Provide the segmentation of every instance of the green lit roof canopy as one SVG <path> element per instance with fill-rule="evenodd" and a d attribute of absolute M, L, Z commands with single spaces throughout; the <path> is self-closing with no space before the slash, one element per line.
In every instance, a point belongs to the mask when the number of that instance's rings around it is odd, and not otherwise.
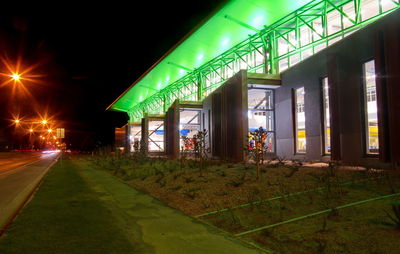
<path fill-rule="evenodd" d="M 107 108 L 114 110 L 126 112 L 133 107 L 160 90 L 177 80 L 181 78 L 189 72 L 201 66 L 247 38 L 250 34 L 254 34 L 257 29 L 261 30 L 266 26 L 271 24 L 309 2 L 311 0 L 231 0 L 213 15 L 202 25 L 171 50 L 136 81 L 112 104 Z"/>

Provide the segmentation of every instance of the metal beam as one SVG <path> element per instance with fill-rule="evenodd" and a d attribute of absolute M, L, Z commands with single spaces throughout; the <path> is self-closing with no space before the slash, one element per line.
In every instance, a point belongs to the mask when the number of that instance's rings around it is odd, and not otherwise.
<path fill-rule="evenodd" d="M 259 31 L 260 33 L 260 30 L 239 20 L 235 18 L 228 15 L 226 15 L 223 17 L 241 26 L 251 30 L 258 33 Z"/>

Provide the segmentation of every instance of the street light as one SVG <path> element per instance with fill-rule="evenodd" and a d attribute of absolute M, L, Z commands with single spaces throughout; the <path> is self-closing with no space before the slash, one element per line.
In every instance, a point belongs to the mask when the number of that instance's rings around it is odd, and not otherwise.
<path fill-rule="evenodd" d="M 52 129 L 48 129 L 48 131 L 50 134 L 53 130 Z"/>
<path fill-rule="evenodd" d="M 20 121 L 19 119 L 15 119 L 14 121 L 17 125 L 21 122 Z"/>
<path fill-rule="evenodd" d="M 21 77 L 19 74 L 15 73 L 9 76 L 13 79 L 11 80 L 18 81 L 22 78 Z"/>
<path fill-rule="evenodd" d="M 42 120 L 41 123 L 43 124 L 47 124 L 49 122 L 46 120 Z"/>

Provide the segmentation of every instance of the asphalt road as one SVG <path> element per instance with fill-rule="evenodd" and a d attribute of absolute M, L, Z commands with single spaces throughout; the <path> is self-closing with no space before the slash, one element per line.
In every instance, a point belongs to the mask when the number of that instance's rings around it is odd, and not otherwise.
<path fill-rule="evenodd" d="M 31 152 L 29 153 L 0 153 L 0 231 L 31 194 L 34 189 L 46 173 L 48 169 L 55 161 L 59 155 L 58 153 L 51 153 Z"/>

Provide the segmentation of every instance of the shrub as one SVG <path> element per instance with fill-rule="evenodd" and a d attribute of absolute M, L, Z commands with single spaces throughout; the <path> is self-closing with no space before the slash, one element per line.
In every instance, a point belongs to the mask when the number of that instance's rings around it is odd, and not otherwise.
<path fill-rule="evenodd" d="M 209 148 L 206 147 L 206 138 L 208 135 L 208 133 L 206 129 L 202 130 L 204 131 L 198 131 L 198 133 L 197 134 L 193 136 L 194 149 L 195 157 L 199 160 L 200 166 L 200 172 L 201 176 L 204 169 L 204 163 L 208 156 L 207 155 L 209 151 Z"/>
<path fill-rule="evenodd" d="M 256 166 L 256 179 L 258 180 L 260 176 L 260 166 L 263 162 L 265 153 L 268 151 L 268 147 L 266 145 L 267 136 L 271 134 L 261 127 L 260 128 L 254 131 L 249 133 L 248 138 L 249 142 L 245 149 L 248 153 L 250 157 L 254 162 Z"/>

